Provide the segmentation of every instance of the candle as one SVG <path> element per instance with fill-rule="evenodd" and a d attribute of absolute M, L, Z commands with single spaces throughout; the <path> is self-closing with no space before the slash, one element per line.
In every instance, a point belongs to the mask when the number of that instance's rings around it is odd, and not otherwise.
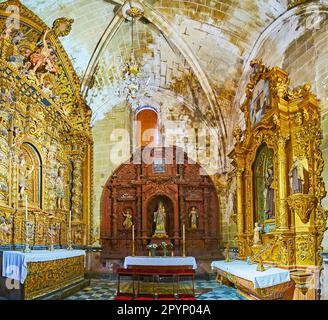
<path fill-rule="evenodd" d="M 186 255 L 185 239 L 185 224 L 183 224 L 183 233 L 182 231 L 183 235 L 183 240 L 182 245 L 183 249 L 182 247 L 183 251 L 183 257 L 187 256 Z"/>
<path fill-rule="evenodd" d="M 134 229 L 134 225 L 132 225 L 132 241 L 136 240 L 135 239 Z"/>
<path fill-rule="evenodd" d="M 71 230 L 72 215 L 72 211 L 70 209 L 69 216 L 69 230 Z"/>
<path fill-rule="evenodd" d="M 26 194 L 25 201 L 26 199 L 25 204 L 25 217 L 26 215 L 25 219 L 26 217 L 25 221 L 28 221 L 28 198 Z"/>

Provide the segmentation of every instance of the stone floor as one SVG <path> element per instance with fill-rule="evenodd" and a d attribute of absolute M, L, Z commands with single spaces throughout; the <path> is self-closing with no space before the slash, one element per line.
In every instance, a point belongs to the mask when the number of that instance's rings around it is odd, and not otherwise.
<path fill-rule="evenodd" d="M 215 280 L 196 280 L 195 284 L 195 288 L 196 296 L 197 300 L 244 300 L 244 298 L 237 293 L 236 289 L 222 285 L 218 284 Z M 114 300 L 116 295 L 117 287 L 117 281 L 101 280 L 91 280 L 90 286 L 86 288 L 72 296 L 68 297 L 67 300 Z M 190 292 L 190 283 L 181 283 L 181 289 L 180 293 L 185 293 Z M 128 288 L 131 284 L 122 283 L 122 288 Z M 165 290 L 165 284 L 161 284 L 161 287 Z M 145 290 L 141 290 L 141 292 L 145 292 Z"/>

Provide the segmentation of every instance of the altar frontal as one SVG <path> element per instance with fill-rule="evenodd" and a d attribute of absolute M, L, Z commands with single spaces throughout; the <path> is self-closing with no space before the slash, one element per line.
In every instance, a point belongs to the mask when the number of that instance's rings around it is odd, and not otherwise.
<path fill-rule="evenodd" d="M 13 300 L 21 299 L 25 300 L 40 299 L 53 294 L 71 286 L 86 285 L 84 277 L 85 251 L 81 250 L 57 250 L 53 251 L 41 250 L 34 250 L 27 253 L 16 251 L 4 251 L 0 260 L 2 262 L 0 269 L 1 273 L 0 280 L 0 297 Z"/>

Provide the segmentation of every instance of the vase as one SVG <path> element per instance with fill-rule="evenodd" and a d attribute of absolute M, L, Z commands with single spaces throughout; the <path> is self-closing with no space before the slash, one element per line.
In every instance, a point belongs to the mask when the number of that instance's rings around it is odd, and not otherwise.
<path fill-rule="evenodd" d="M 157 249 L 153 248 L 151 249 L 150 250 L 150 256 L 155 257 L 156 255 L 156 250 Z"/>
<path fill-rule="evenodd" d="M 163 249 L 163 256 L 167 256 L 167 250 L 164 246 Z"/>

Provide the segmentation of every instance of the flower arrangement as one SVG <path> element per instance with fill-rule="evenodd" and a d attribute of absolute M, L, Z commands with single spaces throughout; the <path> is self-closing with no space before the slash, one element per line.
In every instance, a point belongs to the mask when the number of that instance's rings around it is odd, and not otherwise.
<path fill-rule="evenodd" d="M 167 254 L 167 247 L 172 248 L 173 248 L 173 244 L 171 243 L 161 242 L 160 245 L 162 247 L 163 251 L 163 256 L 166 256 Z"/>
<path fill-rule="evenodd" d="M 151 243 L 147 245 L 147 249 L 152 250 L 150 249 L 155 249 L 159 246 L 157 244 Z"/>
<path fill-rule="evenodd" d="M 158 245 L 154 243 L 151 243 L 147 245 L 147 249 L 149 250 L 149 256 L 156 256 L 156 249 L 158 246 Z"/>

